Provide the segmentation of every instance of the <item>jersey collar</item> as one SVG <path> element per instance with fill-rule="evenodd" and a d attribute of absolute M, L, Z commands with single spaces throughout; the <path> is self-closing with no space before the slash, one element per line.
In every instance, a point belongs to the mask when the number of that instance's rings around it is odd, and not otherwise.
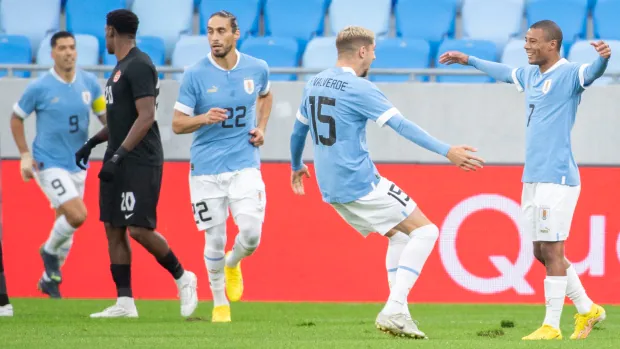
<path fill-rule="evenodd" d="M 212 56 L 211 52 L 209 52 L 208 57 L 209 61 L 217 68 L 223 71 L 231 71 L 235 69 L 236 69 L 239 64 L 241 57 L 240 51 L 236 50 L 235 51 L 237 55 L 237 60 L 234 66 L 229 70 L 227 70 L 223 68 L 218 64 L 215 62 Z"/>
<path fill-rule="evenodd" d="M 342 67 L 343 72 L 347 72 L 352 74 L 356 76 L 357 76 L 355 70 L 350 67 Z"/>
<path fill-rule="evenodd" d="M 63 78 L 58 75 L 54 68 L 51 68 L 50 71 L 51 75 L 59 81 L 64 84 L 72 84 L 76 81 L 77 73 L 77 69 L 75 72 L 73 79 L 70 83 L 67 83 Z"/>
<path fill-rule="evenodd" d="M 552 71 L 565 64 L 569 62 L 564 58 L 562 58 L 557 62 L 544 73 L 542 74 L 547 74 L 552 72 Z"/>

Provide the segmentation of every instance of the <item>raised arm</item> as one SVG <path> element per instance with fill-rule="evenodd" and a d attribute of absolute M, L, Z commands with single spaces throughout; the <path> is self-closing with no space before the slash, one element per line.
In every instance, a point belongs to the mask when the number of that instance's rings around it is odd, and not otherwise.
<path fill-rule="evenodd" d="M 583 73 L 580 68 L 580 74 L 579 78 L 582 79 L 582 86 L 587 86 L 591 85 L 594 81 L 603 75 L 607 67 L 611 54 L 611 49 L 608 44 L 602 41 L 596 42 L 591 44 L 596 50 L 599 54 L 599 57 L 590 64 L 583 67 Z"/>
<path fill-rule="evenodd" d="M 467 55 L 461 52 L 455 51 L 445 52 L 440 57 L 439 63 L 450 65 L 455 63 L 463 65 L 469 65 L 485 73 L 498 81 L 509 83 L 514 83 L 513 74 L 514 68 L 504 64 L 483 60 L 476 57 Z"/>

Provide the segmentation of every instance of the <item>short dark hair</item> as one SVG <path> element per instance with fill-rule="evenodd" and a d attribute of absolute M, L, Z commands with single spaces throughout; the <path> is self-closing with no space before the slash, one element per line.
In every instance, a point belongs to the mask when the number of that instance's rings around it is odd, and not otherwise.
<path fill-rule="evenodd" d="M 535 29 L 541 29 L 545 33 L 545 37 L 547 41 L 556 40 L 558 45 L 557 50 L 560 51 L 562 46 L 563 36 L 561 29 L 554 21 L 550 20 L 542 20 L 533 24 L 530 28 Z"/>
<path fill-rule="evenodd" d="M 106 24 L 111 27 L 115 29 L 119 34 L 129 35 L 130 37 L 135 38 L 138 28 L 139 20 L 136 14 L 128 10 L 124 9 L 118 9 L 112 11 L 107 14 L 106 19 Z"/>
<path fill-rule="evenodd" d="M 229 19 L 232 30 L 233 33 L 237 31 L 238 29 L 238 24 L 236 16 L 229 12 L 224 10 L 222 10 L 212 14 L 209 18 L 210 19 L 214 17 L 220 17 Z"/>
<path fill-rule="evenodd" d="M 58 40 L 64 38 L 73 38 L 75 42 L 75 37 L 72 33 L 65 31 L 59 31 L 52 35 L 50 42 L 52 48 L 56 47 L 57 43 Z"/>

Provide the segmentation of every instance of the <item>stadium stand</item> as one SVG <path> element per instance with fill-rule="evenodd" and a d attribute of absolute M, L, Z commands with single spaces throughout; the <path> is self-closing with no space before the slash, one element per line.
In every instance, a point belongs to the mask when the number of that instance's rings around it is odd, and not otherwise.
<path fill-rule="evenodd" d="M 126 0 L 100 0 L 94 1 L 72 0 L 67 0 L 65 9 L 66 19 L 66 27 L 68 31 L 78 34 L 86 34 L 94 36 L 99 40 L 100 53 L 103 54 L 105 49 L 105 34 L 104 29 L 106 21 L 106 14 L 110 11 L 117 9 L 126 7 Z"/>
<path fill-rule="evenodd" d="M 602 38 L 607 39 L 620 40 L 620 25 L 618 25 L 617 18 L 620 13 L 620 0 L 599 0 L 596 3 L 596 7 L 593 12 L 594 33 L 596 38 Z"/>
<path fill-rule="evenodd" d="M 372 66 L 374 68 L 429 68 L 431 58 L 430 51 L 430 46 L 427 41 L 419 39 L 408 39 L 393 38 L 378 40 L 376 48 L 376 59 Z M 377 82 L 404 82 L 410 80 L 410 75 L 373 75 L 371 70 L 370 80 Z M 429 76 L 419 76 L 415 78 L 419 81 L 427 81 Z"/>
<path fill-rule="evenodd" d="M 337 59 L 337 51 L 335 45 L 335 37 L 331 36 L 332 37 L 318 37 L 311 40 L 308 44 L 302 58 L 302 66 L 305 68 L 309 68 L 326 69 L 333 66 Z M 310 74 L 304 75 L 304 80 L 308 80 L 314 75 Z"/>
<path fill-rule="evenodd" d="M 341 30 L 347 26 L 352 25 L 356 25 L 363 26 L 375 32 L 376 36 L 384 36 L 388 34 L 391 10 L 391 0 L 381 0 L 365 1 L 361 5 L 360 0 L 332 0 L 329 10 L 330 17 L 331 34 L 335 35 Z"/>
<path fill-rule="evenodd" d="M 30 41 L 32 52 L 35 52 L 38 48 L 42 39 L 48 34 L 59 30 L 60 26 L 60 15 L 61 5 L 60 0 L 2 0 L 0 3 L 0 21 L 2 25 L 4 34 L 27 36 Z"/>
<path fill-rule="evenodd" d="M 265 60 L 270 67 L 294 67 L 298 66 L 299 56 L 299 50 L 297 41 L 293 38 L 279 37 L 251 37 L 243 42 L 240 51 L 255 57 Z M 296 80 L 296 74 L 270 74 L 270 80 Z"/>
<path fill-rule="evenodd" d="M 563 31 L 564 45 L 564 50 L 570 50 L 570 46 L 574 41 L 585 38 L 587 23 L 588 5 L 587 0 L 528 0 L 526 7 L 528 26 L 538 21 L 546 19 L 555 21 Z"/>
<path fill-rule="evenodd" d="M 31 47 L 29 39 L 27 37 L 18 35 L 0 35 L 0 64 L 5 64 L 9 63 L 16 64 L 27 64 L 31 62 L 32 58 Z M 30 72 L 26 71 L 16 71 L 14 76 L 26 78 L 31 76 Z M 0 70 L 0 77 L 3 77 L 7 75 L 7 70 Z"/>
<path fill-rule="evenodd" d="M 498 47 L 501 50 L 510 38 L 522 34 L 522 16 L 524 8 L 524 0 L 466 0 L 463 5 L 462 12 L 463 34 L 463 38 L 489 40 L 494 42 Z"/>
<path fill-rule="evenodd" d="M 166 56 L 169 57 L 173 50 L 176 43 L 181 35 L 186 34 L 191 34 L 191 27 L 194 5 L 193 0 L 176 0 L 172 1 L 166 0 L 134 0 L 132 10 L 139 16 L 140 20 L 138 35 L 143 36 L 156 36 L 163 39 L 166 47 Z"/>
<path fill-rule="evenodd" d="M 457 0 L 436 0 L 425 2 L 414 0 L 399 0 L 395 6 L 396 31 L 398 36 L 408 38 L 424 39 L 430 42 L 432 51 L 434 56 L 440 41 L 447 37 L 453 37 L 455 29 L 455 21 L 457 10 Z"/>
<path fill-rule="evenodd" d="M 210 51 L 210 48 L 207 37 L 202 35 L 200 36 L 182 36 L 176 45 L 172 54 L 171 64 L 173 67 L 186 68 L 194 64 L 208 55 Z M 174 78 L 178 80 L 182 79 L 183 74 L 175 74 Z"/>
<path fill-rule="evenodd" d="M 200 34 L 206 34 L 206 28 L 208 19 L 210 15 L 221 10 L 225 10 L 232 13 L 237 17 L 239 29 L 241 33 L 241 37 L 244 38 L 248 35 L 258 35 L 260 14 L 262 8 L 262 4 L 260 0 L 205 0 L 200 3 L 199 11 L 200 15 Z"/>
<path fill-rule="evenodd" d="M 438 56 L 448 51 L 460 51 L 466 54 L 475 56 L 481 59 L 495 61 L 496 59 L 496 46 L 493 42 L 481 40 L 451 39 L 453 40 L 444 40 L 440 46 L 438 52 Z M 493 80 L 487 76 L 460 76 L 455 75 L 451 76 L 437 76 L 437 82 L 444 83 L 477 83 L 492 82 Z M 447 69 L 469 70 L 475 68 L 454 64 L 453 65 L 443 66 Z M 436 65 L 439 65 L 437 58 Z"/>
<path fill-rule="evenodd" d="M 309 39 L 316 35 L 323 35 L 324 32 L 326 0 L 309 0 L 301 1 L 279 0 L 266 0 L 264 11 L 265 32 L 267 36 L 284 37 L 289 37 L 298 40 L 301 47 L 305 47 Z"/>

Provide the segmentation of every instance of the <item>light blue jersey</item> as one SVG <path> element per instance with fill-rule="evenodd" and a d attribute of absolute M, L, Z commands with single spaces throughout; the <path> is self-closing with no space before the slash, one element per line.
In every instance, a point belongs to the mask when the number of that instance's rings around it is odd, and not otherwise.
<path fill-rule="evenodd" d="M 305 88 L 301 105 L 297 118 L 302 124 L 309 125 L 311 137 L 314 148 L 314 160 L 316 177 L 324 201 L 331 203 L 347 203 L 360 198 L 371 192 L 380 179 L 379 174 L 369 155 L 366 139 L 366 121 L 371 120 L 382 126 L 392 117 L 400 113 L 372 82 L 357 76 L 351 68 L 332 68 L 322 72 L 309 81 Z"/>
<path fill-rule="evenodd" d="M 525 91 L 526 97 L 526 153 L 524 170 L 522 181 L 528 183 L 553 183 L 574 186 L 580 185 L 579 171 L 572 152 L 571 141 L 571 133 L 575 120 L 578 106 L 581 100 L 581 94 L 585 88 L 584 70 L 588 65 L 570 62 L 562 59 L 544 73 L 541 73 L 538 66 L 531 66 L 515 69 L 513 73 L 515 84 L 520 91 Z"/>
<path fill-rule="evenodd" d="M 73 173 L 81 171 L 75 162 L 75 152 L 87 141 L 90 116 L 90 110 L 99 116 L 105 113 L 105 103 L 101 88 L 95 75 L 78 69 L 76 71 L 74 79 L 71 83 L 66 83 L 52 68 L 49 72 L 30 83 L 20 99 L 14 106 L 14 113 L 23 119 L 27 118 L 31 113 L 36 113 L 36 134 L 33 146 L 33 156 L 40 170 L 51 168 L 60 168 Z"/>
<path fill-rule="evenodd" d="M 258 148 L 251 144 L 249 132 L 257 126 L 256 103 L 258 97 L 269 94 L 269 70 L 265 61 L 237 52 L 238 60 L 235 66 L 229 71 L 223 69 L 213 61 L 211 54 L 185 71 L 175 109 L 189 116 L 204 114 L 213 108 L 221 108 L 228 111 L 228 119 L 220 123 L 203 126 L 194 132 L 190 153 L 191 175 L 212 175 L 241 170 L 247 168 L 260 168 L 260 156 Z"/>

